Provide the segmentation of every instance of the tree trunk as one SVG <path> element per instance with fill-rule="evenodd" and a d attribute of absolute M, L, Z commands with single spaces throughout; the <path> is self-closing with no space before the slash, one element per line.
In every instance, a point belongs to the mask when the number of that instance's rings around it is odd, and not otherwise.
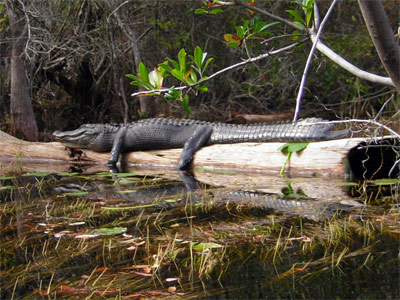
<path fill-rule="evenodd" d="M 7 12 L 9 18 L 10 24 L 11 37 L 13 42 L 12 48 L 11 67 L 11 97 L 10 106 L 11 128 L 11 134 L 31 140 L 37 140 L 38 136 L 38 130 L 34 114 L 28 86 L 26 66 L 24 60 L 24 51 L 28 38 L 27 25 L 22 14 L 22 8 L 18 6 L 18 1 L 12 0 L 6 0 Z"/>
<path fill-rule="evenodd" d="M 388 19 L 383 7 L 382 1 L 378 0 L 358 0 L 359 4 L 370 35 L 373 41 L 381 61 L 392 80 L 396 89 L 400 94 L 400 50 L 395 38 L 395 36 L 392 30 Z"/>

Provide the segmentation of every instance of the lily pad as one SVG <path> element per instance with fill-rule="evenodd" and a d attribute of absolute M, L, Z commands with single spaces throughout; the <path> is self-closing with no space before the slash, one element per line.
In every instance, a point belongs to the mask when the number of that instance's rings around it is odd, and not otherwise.
<path fill-rule="evenodd" d="M 385 178 L 383 179 L 377 179 L 373 181 L 375 183 L 373 184 L 380 185 L 386 185 L 399 184 L 400 182 L 398 179 L 395 179 Z"/>
<path fill-rule="evenodd" d="M 81 196 L 86 195 L 89 193 L 87 192 L 66 192 L 68 193 L 64 193 L 63 195 L 68 196 Z"/>
<path fill-rule="evenodd" d="M 193 250 L 200 252 L 202 252 L 207 251 L 211 249 L 222 248 L 223 246 L 219 244 L 211 242 L 202 242 L 198 243 L 192 242 L 191 245 Z"/>
<path fill-rule="evenodd" d="M 33 173 L 28 173 L 21 175 L 24 177 L 45 177 L 51 174 L 48 172 L 31 172 Z"/>
<path fill-rule="evenodd" d="M 100 235 L 107 236 L 115 235 L 123 233 L 127 231 L 127 228 L 125 227 L 113 227 L 111 228 L 102 228 L 96 229 L 91 232 L 91 234 L 96 234 Z"/>

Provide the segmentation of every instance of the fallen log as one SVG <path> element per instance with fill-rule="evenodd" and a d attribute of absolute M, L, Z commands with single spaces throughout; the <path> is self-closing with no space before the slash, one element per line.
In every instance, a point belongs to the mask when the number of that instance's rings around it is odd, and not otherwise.
<path fill-rule="evenodd" d="M 371 175 L 376 178 L 379 173 L 383 178 L 392 175 L 397 175 L 398 165 L 399 141 L 393 137 L 384 137 L 379 139 L 372 140 L 364 138 L 352 138 L 310 143 L 301 153 L 293 153 L 290 160 L 285 169 L 285 175 L 295 177 L 346 177 Z M 193 164 L 195 169 L 207 169 L 221 171 L 229 171 L 278 175 L 287 160 L 287 156 L 278 149 L 285 143 L 241 143 L 239 144 L 230 144 L 214 145 L 202 148 L 196 153 Z M 0 131 L 0 172 L 16 164 L 25 162 L 36 163 L 71 164 L 83 166 L 94 165 L 105 165 L 109 158 L 110 153 L 99 153 L 85 149 L 78 156 L 70 157 L 64 146 L 57 142 L 43 143 L 22 141 Z M 141 151 L 127 153 L 122 156 L 120 163 L 122 167 L 138 167 L 175 169 L 182 149 L 171 149 L 169 150 Z"/>

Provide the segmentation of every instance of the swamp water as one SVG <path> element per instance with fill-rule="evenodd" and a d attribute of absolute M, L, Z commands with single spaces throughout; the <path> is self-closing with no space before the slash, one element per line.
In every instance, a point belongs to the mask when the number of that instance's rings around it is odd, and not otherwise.
<path fill-rule="evenodd" d="M 399 299 L 399 236 L 400 232 L 398 183 L 394 181 L 365 182 L 350 184 L 334 180 L 269 178 L 259 175 L 196 173 L 197 182 L 189 174 L 136 170 L 132 173 L 87 172 L 3 174 L 0 178 L 0 279 L 1 299 L 145 299 L 149 298 L 188 299 L 351 299 Z"/>

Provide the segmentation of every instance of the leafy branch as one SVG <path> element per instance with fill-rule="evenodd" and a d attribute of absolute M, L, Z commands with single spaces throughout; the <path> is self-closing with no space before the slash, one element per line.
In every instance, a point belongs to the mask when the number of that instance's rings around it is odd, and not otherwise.
<path fill-rule="evenodd" d="M 165 98 L 169 100 L 176 100 L 181 102 L 185 110 L 188 114 L 191 114 L 188 104 L 189 98 L 188 94 L 183 95 L 179 88 L 172 87 L 167 89 L 163 89 L 163 82 L 165 78 L 172 76 L 183 84 L 188 87 L 194 87 L 199 91 L 207 92 L 208 88 L 205 86 L 200 84 L 208 78 L 204 75 L 213 58 L 207 58 L 207 52 L 204 52 L 198 45 L 194 51 L 194 55 L 187 55 L 185 49 L 181 49 L 178 54 L 178 59 L 174 60 L 169 58 L 149 72 L 146 66 L 141 62 L 139 65 L 139 71 L 137 75 L 129 74 L 125 76 L 132 80 L 130 84 L 134 86 L 138 86 L 146 89 L 146 91 L 133 94 L 131 96 L 148 95 L 158 95 L 163 92 L 166 92 Z M 188 56 L 190 60 L 187 59 Z"/>
<path fill-rule="evenodd" d="M 147 91 L 143 91 L 132 93 L 131 96 L 138 96 L 151 94 L 158 95 L 164 93 L 168 93 L 171 89 L 180 90 L 189 89 L 195 87 L 201 83 L 204 83 L 222 74 L 237 68 L 253 63 L 257 61 L 292 49 L 304 42 L 305 41 L 297 42 L 290 45 L 283 47 L 279 49 L 267 52 L 256 57 L 253 57 L 222 69 L 205 78 L 200 82 L 195 83 L 191 85 L 187 85 L 178 87 L 168 88 L 163 88 L 155 89 Z M 131 78 L 131 75 L 127 75 L 127 77 Z"/>

